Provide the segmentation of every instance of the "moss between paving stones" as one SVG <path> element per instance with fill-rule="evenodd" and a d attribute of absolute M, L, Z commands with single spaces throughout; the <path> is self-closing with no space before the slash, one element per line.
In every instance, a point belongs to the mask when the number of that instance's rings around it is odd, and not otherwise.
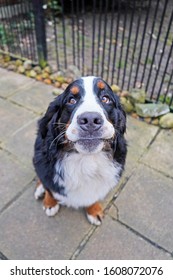
<path fill-rule="evenodd" d="M 37 65 L 31 64 L 33 63 L 29 60 L 15 59 L 10 56 L 6 54 L 0 54 L 0 66 L 10 71 L 14 71 L 14 72 L 25 75 L 36 80 L 44 82 L 45 84 L 52 85 L 56 88 L 52 91 L 54 95 L 58 95 L 62 93 L 71 82 L 76 79 L 80 77 L 80 71 L 75 66 L 71 65 L 70 68 L 65 71 L 60 71 L 53 73 L 51 66 L 47 65 L 43 68 Z M 142 89 L 133 89 L 131 93 L 127 91 L 122 91 L 118 85 L 113 84 L 111 87 L 114 93 L 118 95 L 120 98 L 121 103 L 125 111 L 133 117 L 137 119 L 141 120 L 153 125 L 158 125 L 162 128 L 173 128 L 173 124 L 172 120 L 173 116 L 173 113 L 169 113 L 165 115 L 166 122 L 163 123 L 164 118 L 159 116 L 157 117 L 142 117 L 137 114 L 135 106 L 136 102 L 145 104 L 144 103 L 146 99 L 146 92 Z"/>

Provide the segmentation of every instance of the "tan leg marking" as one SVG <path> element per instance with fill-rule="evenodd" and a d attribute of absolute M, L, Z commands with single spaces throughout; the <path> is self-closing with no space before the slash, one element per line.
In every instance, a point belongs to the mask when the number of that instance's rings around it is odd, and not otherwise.
<path fill-rule="evenodd" d="M 53 207 L 58 203 L 57 200 L 55 200 L 51 194 L 46 190 L 45 195 L 43 202 L 43 203 L 46 208 L 50 208 Z"/>
<path fill-rule="evenodd" d="M 97 202 L 95 203 L 89 207 L 86 208 L 87 217 L 89 221 L 91 224 L 100 225 L 104 215 L 103 212 L 103 211 L 102 207 L 100 203 Z"/>
<path fill-rule="evenodd" d="M 59 205 L 57 200 L 55 200 L 51 194 L 47 191 L 46 191 L 44 200 L 43 201 L 43 208 L 45 211 L 47 216 L 55 216 L 59 209 Z"/>

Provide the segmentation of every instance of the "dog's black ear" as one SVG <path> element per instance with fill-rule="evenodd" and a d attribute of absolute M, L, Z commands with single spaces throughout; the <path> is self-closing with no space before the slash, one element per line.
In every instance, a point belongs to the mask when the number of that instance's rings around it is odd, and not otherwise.
<path fill-rule="evenodd" d="M 126 114 L 123 108 L 122 107 L 122 106 L 119 102 L 118 110 L 119 108 L 119 123 L 120 131 L 123 135 L 125 133 L 126 129 Z"/>
<path fill-rule="evenodd" d="M 118 96 L 116 94 L 112 93 L 113 95 L 113 99 L 115 107 L 116 110 L 115 110 L 114 114 L 115 124 L 117 124 L 118 129 L 121 134 L 124 134 L 126 130 L 126 114 L 120 102 L 120 100 Z"/>
<path fill-rule="evenodd" d="M 56 99 L 52 102 L 51 102 L 45 114 L 41 120 L 40 120 L 38 124 L 39 126 L 39 132 L 40 132 L 43 139 L 46 137 L 48 129 L 48 125 L 55 113 L 57 114 L 57 117 L 60 116 L 63 104 L 63 94 L 62 94 L 55 98 Z"/>

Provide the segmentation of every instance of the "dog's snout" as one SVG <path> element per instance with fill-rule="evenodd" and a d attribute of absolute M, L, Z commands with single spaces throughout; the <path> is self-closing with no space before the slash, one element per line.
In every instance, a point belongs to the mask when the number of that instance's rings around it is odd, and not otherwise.
<path fill-rule="evenodd" d="M 99 113 L 95 112 L 87 112 L 83 113 L 79 116 L 78 117 L 77 121 L 80 127 L 84 130 L 86 130 L 90 132 L 97 130 L 101 128 L 103 124 L 103 119 L 101 115 Z"/>

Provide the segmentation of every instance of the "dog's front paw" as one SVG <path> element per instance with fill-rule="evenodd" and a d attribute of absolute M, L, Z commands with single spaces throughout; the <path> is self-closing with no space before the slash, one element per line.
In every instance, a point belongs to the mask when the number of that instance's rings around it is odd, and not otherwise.
<path fill-rule="evenodd" d="M 43 207 L 44 212 L 45 210 L 46 215 L 50 217 L 55 216 L 58 212 L 60 207 L 59 204 L 57 204 L 53 207 L 48 207 L 48 208 L 44 206 Z"/>
<path fill-rule="evenodd" d="M 101 225 L 102 221 L 99 216 L 94 217 L 94 216 L 87 214 L 87 218 L 90 223 L 97 226 Z"/>
<path fill-rule="evenodd" d="M 104 216 L 102 206 L 98 203 L 96 203 L 90 206 L 91 207 L 86 208 L 87 217 L 89 222 L 94 225 L 98 226 L 101 225 L 103 217 Z"/>
<path fill-rule="evenodd" d="M 43 202 L 43 209 L 45 212 L 47 216 L 52 217 L 50 216 L 55 216 L 59 210 L 60 207 L 57 200 L 54 198 L 50 192 L 46 190 L 45 195 Z"/>

